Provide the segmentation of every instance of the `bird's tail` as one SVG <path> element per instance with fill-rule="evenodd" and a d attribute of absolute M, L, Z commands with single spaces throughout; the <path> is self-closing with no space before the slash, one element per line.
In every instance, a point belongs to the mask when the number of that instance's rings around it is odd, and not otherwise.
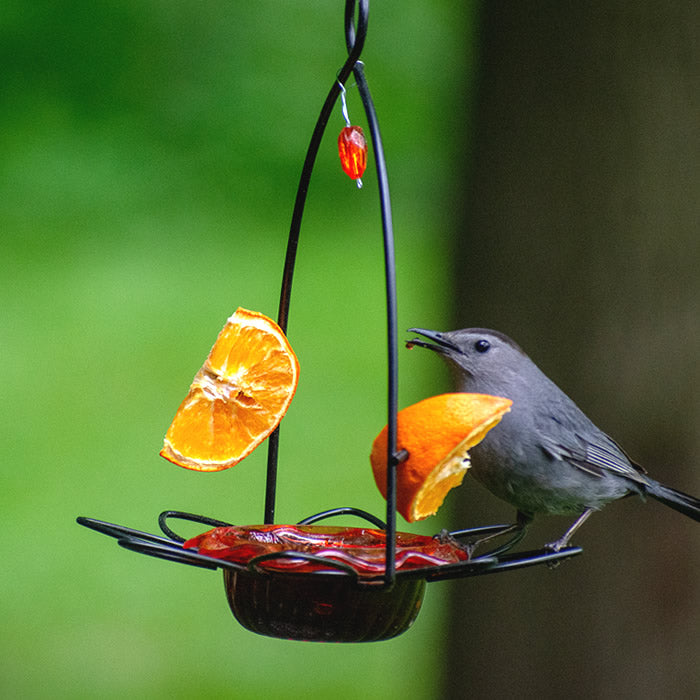
<path fill-rule="evenodd" d="M 663 485 L 650 479 L 648 484 L 646 484 L 646 492 L 655 499 L 697 521 L 700 521 L 700 500 L 694 497 L 669 487 Z"/>

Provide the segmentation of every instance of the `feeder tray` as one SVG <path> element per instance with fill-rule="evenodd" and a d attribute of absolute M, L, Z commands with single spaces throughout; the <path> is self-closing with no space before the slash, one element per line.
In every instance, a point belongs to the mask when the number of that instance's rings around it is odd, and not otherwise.
<path fill-rule="evenodd" d="M 389 534 L 384 523 L 361 509 L 345 507 L 322 512 L 293 525 L 232 526 L 228 523 L 199 515 L 177 511 L 165 511 L 159 515 L 159 524 L 165 537 L 90 518 L 78 517 L 79 524 L 113 537 L 125 548 L 155 557 L 209 569 L 222 569 L 227 599 L 235 618 L 246 629 L 263 635 L 303 641 L 352 642 L 385 640 L 399 635 L 410 627 L 419 613 L 427 582 L 492 573 L 541 564 L 554 565 L 580 552 L 579 547 L 569 547 L 560 551 L 542 550 L 514 554 L 492 553 L 470 558 L 466 553 L 468 540 L 499 533 L 507 527 L 499 525 L 442 533 L 433 537 L 396 533 L 396 550 L 394 582 L 386 585 L 386 545 Z M 172 518 L 213 526 L 214 530 L 187 541 L 172 530 L 166 522 Z M 349 514 L 366 519 L 374 528 L 327 527 L 310 524 L 326 518 Z M 208 554 L 203 554 L 191 545 L 207 536 L 221 547 L 217 552 L 213 546 L 207 547 Z"/>
<path fill-rule="evenodd" d="M 387 173 L 377 118 L 360 58 L 367 32 L 368 0 L 359 0 L 355 25 L 356 1 L 346 0 L 345 31 L 348 56 L 330 90 L 317 121 L 305 159 L 293 211 L 282 282 L 278 322 L 284 333 L 287 328 L 292 278 L 305 199 L 317 152 L 330 114 L 351 73 L 355 78 L 369 124 L 378 180 L 384 240 L 388 348 L 387 505 L 385 522 L 361 509 L 341 507 L 315 514 L 294 525 L 274 524 L 279 428 L 269 438 L 264 524 L 239 526 L 204 516 L 178 511 L 165 511 L 159 515 L 160 536 L 86 517 L 77 518 L 79 524 L 115 538 L 122 547 L 150 556 L 212 570 L 222 569 L 227 598 L 232 612 L 242 626 L 258 634 L 295 640 L 347 642 L 376 641 L 393 638 L 409 628 L 418 614 L 428 582 L 500 572 L 540 564 L 554 565 L 582 551 L 577 547 L 508 553 L 522 539 L 523 530 L 489 553 L 471 557 L 474 542 L 512 531 L 512 526 L 494 525 L 441 533 L 432 537 L 396 532 L 396 468 L 408 456 L 396 449 L 398 378 L 394 249 Z M 187 541 L 168 526 L 172 518 L 209 526 L 213 529 Z M 313 524 L 319 521 L 343 515 L 358 516 L 372 527 L 342 527 Z"/>

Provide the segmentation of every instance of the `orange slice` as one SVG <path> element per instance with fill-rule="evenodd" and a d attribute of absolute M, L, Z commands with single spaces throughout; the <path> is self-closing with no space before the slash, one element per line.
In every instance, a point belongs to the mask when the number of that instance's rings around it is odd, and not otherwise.
<path fill-rule="evenodd" d="M 262 314 L 238 308 L 225 324 L 202 367 L 196 375 L 166 434 L 161 455 L 178 465 L 198 471 L 218 471 L 231 467 L 252 452 L 277 427 L 288 408 L 297 387 L 299 371 L 298 361 L 285 335 L 276 323 Z"/>
<path fill-rule="evenodd" d="M 397 509 L 408 523 L 424 519 L 437 512 L 449 490 L 460 485 L 469 466 L 468 450 L 480 442 L 510 408 L 512 400 L 483 394 L 454 393 L 430 397 L 398 412 L 397 435 L 397 450 L 406 450 L 409 458 L 397 466 Z M 374 440 L 370 459 L 376 483 L 382 495 L 386 498 L 387 442 L 387 426 Z"/>

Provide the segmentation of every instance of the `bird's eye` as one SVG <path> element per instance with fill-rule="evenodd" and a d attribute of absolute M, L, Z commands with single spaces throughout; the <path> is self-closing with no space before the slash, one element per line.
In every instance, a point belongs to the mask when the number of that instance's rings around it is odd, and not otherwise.
<path fill-rule="evenodd" d="M 490 348 L 490 344 L 488 340 L 484 339 L 480 339 L 475 342 L 474 347 L 477 352 L 482 353 L 487 352 Z"/>

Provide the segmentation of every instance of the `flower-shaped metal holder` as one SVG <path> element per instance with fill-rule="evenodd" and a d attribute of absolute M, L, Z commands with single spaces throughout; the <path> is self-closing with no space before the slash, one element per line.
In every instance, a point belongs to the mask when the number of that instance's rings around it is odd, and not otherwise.
<path fill-rule="evenodd" d="M 77 518 L 80 524 L 113 537 L 125 548 L 155 557 L 208 569 L 222 569 L 227 598 L 233 614 L 243 627 L 262 635 L 307 641 L 352 642 L 385 640 L 397 636 L 409 628 L 419 614 L 427 582 L 494 573 L 540 564 L 553 565 L 580 552 L 580 548 L 572 547 L 559 551 L 543 550 L 506 554 L 503 550 L 515 543 L 516 538 L 493 552 L 451 563 L 441 562 L 424 548 L 426 539 L 459 550 L 470 541 L 502 532 L 504 526 L 488 526 L 438 534 L 433 538 L 423 537 L 418 547 L 414 536 L 391 533 L 384 523 L 372 515 L 359 509 L 343 507 L 316 514 L 293 526 L 284 526 L 285 531 L 303 535 L 314 529 L 319 521 L 339 515 L 355 515 L 368 521 L 373 528 L 329 528 L 341 531 L 324 538 L 324 549 L 342 553 L 347 536 L 370 538 L 383 550 L 370 571 L 362 564 L 364 551 L 351 559 L 317 555 L 304 547 L 285 550 L 274 547 L 268 552 L 256 550 L 253 555 L 237 561 L 205 555 L 184 546 L 185 540 L 169 526 L 168 519 L 178 519 L 218 528 L 230 528 L 229 523 L 199 515 L 177 511 L 164 511 L 158 518 L 164 537 L 85 517 Z M 391 539 L 395 550 L 402 537 L 410 539 L 406 547 L 400 547 L 402 557 L 395 558 L 391 583 L 386 581 L 386 545 Z M 412 566 L 403 567 L 407 551 L 413 558 Z M 274 536 L 269 539 L 270 544 L 277 544 Z M 254 529 L 264 531 L 265 525 Z"/>
<path fill-rule="evenodd" d="M 398 354 L 394 244 L 387 172 L 377 117 L 360 58 L 367 32 L 369 0 L 346 0 L 344 23 L 348 57 L 337 74 L 319 115 L 305 158 L 295 202 L 286 253 L 278 317 L 280 328 L 287 331 L 292 281 L 304 206 L 312 171 L 329 116 L 351 74 L 355 77 L 368 122 L 378 180 L 382 222 L 386 287 L 388 368 L 387 505 L 385 522 L 358 508 L 340 507 L 313 515 L 294 525 L 274 525 L 279 428 L 269 437 L 265 499 L 264 526 L 245 526 L 234 531 L 235 545 L 222 553 L 214 550 L 203 553 L 169 527 L 170 518 L 206 525 L 225 536 L 232 524 L 205 516 L 169 510 L 159 515 L 160 536 L 86 517 L 78 517 L 77 523 L 115 538 L 122 547 L 151 556 L 208 569 L 222 569 L 227 597 L 234 616 L 244 627 L 256 633 L 295 640 L 347 642 L 374 641 L 392 638 L 408 629 L 417 616 L 428 582 L 501 572 L 539 564 L 553 565 L 583 551 L 577 547 L 510 553 L 525 532 L 520 530 L 502 545 L 486 553 L 474 555 L 474 544 L 511 531 L 510 525 L 494 525 L 440 533 L 431 538 L 396 532 L 396 475 L 398 466 L 408 455 L 397 450 Z M 372 527 L 340 528 L 316 525 L 321 521 L 341 515 L 356 515 Z"/>

